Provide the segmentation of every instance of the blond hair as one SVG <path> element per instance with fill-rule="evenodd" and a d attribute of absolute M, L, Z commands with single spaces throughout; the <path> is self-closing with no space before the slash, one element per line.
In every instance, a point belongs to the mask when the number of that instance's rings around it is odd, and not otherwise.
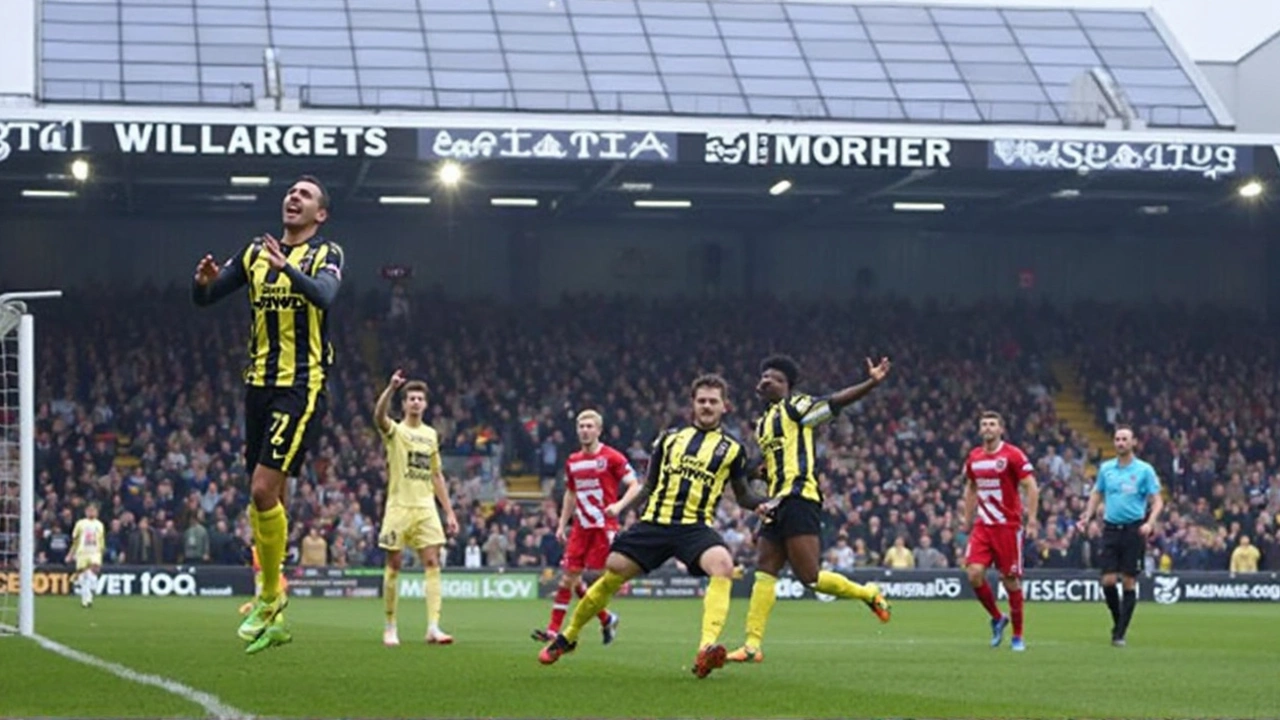
<path fill-rule="evenodd" d="M 579 423 L 586 419 L 594 420 L 602 429 L 603 425 L 603 417 L 599 412 L 593 409 L 587 409 L 582 411 L 578 414 L 576 419 Z"/>

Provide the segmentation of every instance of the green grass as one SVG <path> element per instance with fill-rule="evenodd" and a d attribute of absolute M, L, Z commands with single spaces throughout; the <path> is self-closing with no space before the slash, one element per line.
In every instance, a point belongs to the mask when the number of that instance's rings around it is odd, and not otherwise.
<path fill-rule="evenodd" d="M 1027 653 L 987 648 L 987 622 L 976 602 L 899 602 L 893 623 L 881 627 L 859 603 L 779 602 L 766 644 L 767 662 L 757 666 L 731 666 L 700 682 L 689 673 L 700 621 L 700 603 L 680 600 L 626 600 L 615 604 L 623 619 L 619 641 L 605 649 L 593 627 L 578 650 L 552 667 L 539 666 L 529 630 L 545 622 L 548 606 L 545 602 L 447 601 L 444 626 L 459 639 L 452 647 L 430 647 L 420 643 L 425 624 L 423 601 L 401 601 L 401 648 L 382 648 L 380 600 L 294 600 L 289 613 L 295 643 L 249 658 L 235 635 L 238 599 L 102 598 L 87 612 L 72 598 L 46 598 L 38 603 L 38 628 L 46 637 L 139 671 L 161 675 L 217 696 L 225 703 L 258 715 L 328 717 L 696 717 L 1264 717 L 1280 713 L 1277 650 L 1280 609 L 1267 605 L 1219 604 L 1139 605 L 1126 650 L 1110 647 L 1109 618 L 1103 605 L 1032 604 L 1028 610 Z M 2 639 L 0 648 L 0 716 L 199 716 L 201 709 L 164 693 L 76 665 L 21 639 Z M 723 639 L 731 648 L 740 640 L 746 601 L 736 601 Z"/>

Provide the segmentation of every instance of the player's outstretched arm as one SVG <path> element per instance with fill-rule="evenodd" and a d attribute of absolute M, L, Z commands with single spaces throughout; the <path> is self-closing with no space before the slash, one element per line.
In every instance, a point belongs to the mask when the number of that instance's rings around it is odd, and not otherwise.
<path fill-rule="evenodd" d="M 235 257 L 220 268 L 210 253 L 201 258 L 194 275 L 192 286 L 192 299 L 194 304 L 201 307 L 212 305 L 247 284 L 248 280 L 240 256 Z"/>
<path fill-rule="evenodd" d="M 396 392 L 406 381 L 402 371 L 398 369 L 392 375 L 383 391 L 376 401 L 373 413 L 375 424 L 381 433 L 385 436 L 391 432 L 392 426 L 389 416 L 389 410 L 392 398 Z"/>
<path fill-rule="evenodd" d="M 847 387 L 829 396 L 828 401 L 833 410 L 837 411 L 856 402 L 867 395 L 887 377 L 891 369 L 891 361 L 886 357 L 882 357 L 878 364 L 873 363 L 869 357 L 866 361 L 868 370 L 868 379 L 859 384 Z"/>

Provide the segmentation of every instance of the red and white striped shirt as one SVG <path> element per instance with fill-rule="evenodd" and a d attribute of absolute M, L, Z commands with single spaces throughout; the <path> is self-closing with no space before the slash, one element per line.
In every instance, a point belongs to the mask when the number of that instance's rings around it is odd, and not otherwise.
<path fill-rule="evenodd" d="M 964 470 L 966 478 L 975 486 L 977 497 L 975 524 L 1020 527 L 1022 523 L 1022 505 L 1019 489 L 1019 482 L 1034 474 L 1034 468 L 1022 450 L 1008 442 L 1002 442 L 994 452 L 988 452 L 983 445 L 972 449 L 966 460 Z"/>

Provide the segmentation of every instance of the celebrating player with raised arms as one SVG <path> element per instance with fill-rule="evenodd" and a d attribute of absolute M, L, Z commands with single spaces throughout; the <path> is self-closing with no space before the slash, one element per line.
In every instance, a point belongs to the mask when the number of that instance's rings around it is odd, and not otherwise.
<path fill-rule="evenodd" d="M 245 461 L 251 472 L 249 518 L 261 564 L 262 590 L 237 632 L 248 645 L 245 652 L 252 654 L 293 640 L 283 623 L 289 596 L 281 589 L 281 574 L 289 533 L 284 500 L 287 477 L 295 474 L 319 437 L 321 421 L 326 411 L 326 379 L 335 354 L 329 336 L 329 309 L 340 288 L 344 255 L 341 247 L 318 234 L 329 213 L 329 196 L 319 179 L 305 175 L 291 185 L 282 203 L 283 238 L 279 240 L 268 234 L 254 240 L 220 267 L 209 254 L 198 263 L 192 286 L 193 303 L 207 307 L 247 286 L 252 318 L 245 381 Z"/>
<path fill-rule="evenodd" d="M 971 528 L 966 553 L 967 574 L 979 601 L 991 616 L 991 647 L 999 647 L 1010 618 L 1001 613 L 986 576 L 988 566 L 996 568 L 1008 593 L 1013 629 L 1011 649 L 1019 652 L 1025 650 L 1023 637 L 1024 599 L 1021 587 L 1023 540 L 1023 517 L 1025 508 L 1027 533 L 1035 533 L 1039 492 L 1032 465 L 1021 449 L 1003 440 L 1004 424 L 999 412 L 986 411 L 981 414 L 978 426 L 983 444 L 971 450 L 966 459 L 963 470 L 966 481 L 963 510 L 963 527 Z M 1024 507 L 1019 490 L 1026 491 L 1027 499 Z"/>
<path fill-rule="evenodd" d="M 559 587 L 553 601 L 550 623 L 546 628 L 533 630 L 532 636 L 536 641 L 549 642 L 559 633 L 572 595 L 584 596 L 588 588 L 582 577 L 584 570 L 597 572 L 604 569 L 610 546 L 619 527 L 618 516 L 620 508 L 629 507 L 643 489 L 626 457 L 617 450 L 599 441 L 604 421 L 599 412 L 588 408 L 577 415 L 577 430 L 581 449 L 570 456 L 566 463 L 566 489 L 556 537 L 567 545 L 561 564 L 562 572 Z M 617 615 L 603 608 L 598 614 L 601 625 L 604 645 L 612 644 L 618 624 Z M 619 501 L 618 490 L 627 487 L 625 496 Z"/>
<path fill-rule="evenodd" d="M 418 551 L 424 568 L 428 626 L 425 641 L 430 644 L 449 645 L 454 640 L 439 627 L 442 601 L 440 551 L 446 541 L 445 527 L 451 535 L 458 533 L 458 524 L 442 472 L 437 431 L 422 420 L 427 404 L 427 384 L 421 381 L 408 381 L 398 369 L 375 403 L 374 420 L 386 446 L 388 479 L 385 511 L 378 545 L 387 552 L 383 587 L 386 615 L 384 645 L 399 646 L 397 623 L 398 577 L 401 566 L 401 551 L 406 546 Z M 388 413 L 392 397 L 403 388 L 403 421 L 390 420 Z M 441 522 L 436 500 L 445 512 L 445 526 Z"/>

